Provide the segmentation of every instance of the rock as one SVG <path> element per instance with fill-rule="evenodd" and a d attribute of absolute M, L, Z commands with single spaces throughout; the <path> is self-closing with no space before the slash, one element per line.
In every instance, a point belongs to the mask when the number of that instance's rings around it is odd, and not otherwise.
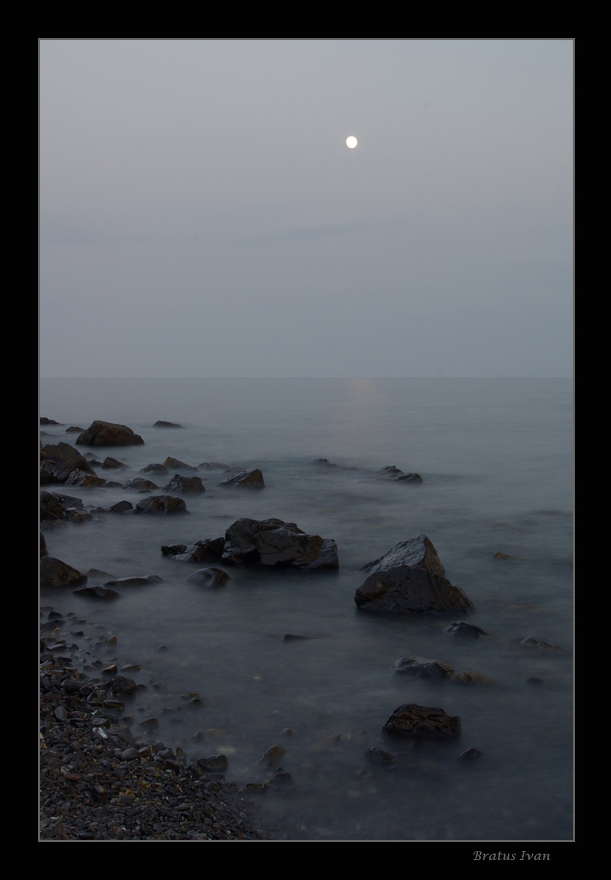
<path fill-rule="evenodd" d="M 224 585 L 231 580 L 228 574 L 221 569 L 212 568 L 199 569 L 187 578 L 187 582 L 193 583 L 204 586 L 213 587 L 219 587 Z"/>
<path fill-rule="evenodd" d="M 128 500 L 123 500 L 111 506 L 110 511 L 117 513 L 124 513 L 133 510 L 133 505 Z"/>
<path fill-rule="evenodd" d="M 198 759 L 197 764 L 204 770 L 215 772 L 224 772 L 228 766 L 228 761 L 226 756 L 222 754 L 216 754 L 218 755 L 213 755 L 203 758 Z"/>
<path fill-rule="evenodd" d="M 144 440 L 139 435 L 135 434 L 131 428 L 123 425 L 110 423 L 99 420 L 95 420 L 88 429 L 81 433 L 76 441 L 77 445 L 98 446 L 113 446 L 144 445 Z"/>
<path fill-rule="evenodd" d="M 445 578 L 424 569 L 406 566 L 401 566 L 393 569 L 373 572 L 356 591 L 354 599 L 358 608 L 364 611 L 399 613 L 462 613 L 473 610 L 473 605 L 462 589 L 453 585 Z"/>
<path fill-rule="evenodd" d="M 482 752 L 474 748 L 471 748 L 464 751 L 457 755 L 457 759 L 467 761 L 472 761 L 477 759 L 482 756 Z"/>
<path fill-rule="evenodd" d="M 159 420 L 154 423 L 154 427 L 161 428 L 182 428 L 182 425 L 173 423 L 168 421 Z"/>
<path fill-rule="evenodd" d="M 429 538 L 424 533 L 417 536 L 398 543 L 384 555 L 364 565 L 363 570 L 371 572 L 383 571 L 402 566 L 417 567 L 441 575 L 445 574 L 445 569 L 441 562 L 436 550 Z"/>
<path fill-rule="evenodd" d="M 163 582 L 163 580 L 160 576 L 154 575 L 149 575 L 145 576 L 125 577 L 108 581 L 103 585 L 106 587 L 121 587 L 144 586 Z"/>
<path fill-rule="evenodd" d="M 441 708 L 424 707 L 414 704 L 406 704 L 396 708 L 383 727 L 384 731 L 394 736 L 439 739 L 455 738 L 459 736 L 461 731 L 460 717 L 456 716 L 450 716 Z"/>
<path fill-rule="evenodd" d="M 517 559 L 517 557 L 503 552 L 498 551 L 493 554 L 493 558 L 501 560 L 512 560 Z"/>
<path fill-rule="evenodd" d="M 495 684 L 495 680 L 491 677 L 480 673 L 473 673 L 465 671 L 453 674 L 450 681 L 462 684 L 475 685 L 485 685 L 490 686 Z"/>
<path fill-rule="evenodd" d="M 249 470 L 244 470 L 219 483 L 220 486 L 232 486 L 252 488 L 262 488 L 265 486 L 262 473 L 259 469 L 253 469 Z"/>
<path fill-rule="evenodd" d="M 73 446 L 63 442 L 57 444 L 47 444 L 40 450 L 41 478 L 45 471 L 45 485 L 53 481 L 61 483 L 80 478 L 86 475 L 93 476 L 96 480 L 98 479 L 92 466 Z M 100 483 L 105 482 L 100 479 Z M 50 475 L 51 480 L 47 479 Z"/>
<path fill-rule="evenodd" d="M 365 758 L 372 763 L 378 765 L 388 765 L 394 763 L 395 759 L 393 755 L 379 748 L 371 747 L 365 753 Z"/>
<path fill-rule="evenodd" d="M 128 466 L 114 458 L 110 457 L 106 457 L 102 464 L 102 469 L 124 469 Z"/>
<path fill-rule="evenodd" d="M 40 494 L 40 519 L 44 522 L 53 522 L 57 520 L 62 520 L 75 517 L 73 516 L 77 513 L 85 514 L 85 510 L 81 500 L 75 497 L 56 494 L 43 490 Z"/>
<path fill-rule="evenodd" d="M 394 466 L 387 466 L 381 469 L 379 473 L 395 481 L 415 483 L 423 483 L 423 480 L 419 474 L 415 473 L 408 473 L 406 474 Z"/>
<path fill-rule="evenodd" d="M 454 621 L 454 622 L 447 624 L 443 629 L 444 634 L 451 635 L 466 639 L 476 639 L 482 636 L 489 635 L 484 630 L 477 626 L 463 621 Z"/>
<path fill-rule="evenodd" d="M 235 522 L 226 532 L 222 561 L 233 564 L 258 563 L 267 566 L 289 566 L 304 569 L 338 568 L 338 559 L 336 542 L 331 539 L 324 539 L 316 535 L 308 535 L 298 528 L 295 523 L 286 523 L 278 519 L 272 518 L 260 521 L 244 518 Z"/>
<path fill-rule="evenodd" d="M 73 591 L 75 595 L 93 598 L 110 599 L 115 599 L 120 597 L 120 594 L 115 590 L 102 586 L 88 586 Z"/>
<path fill-rule="evenodd" d="M 535 638 L 530 637 L 525 639 L 520 642 L 520 646 L 541 650 L 564 651 L 563 647 Z"/>
<path fill-rule="evenodd" d="M 164 495 L 158 496 L 150 496 L 138 502 L 135 513 L 159 514 L 182 513 L 188 513 L 184 500 L 173 496 Z"/>
<path fill-rule="evenodd" d="M 337 464 L 332 463 L 328 459 L 324 458 L 320 458 L 312 461 L 313 464 L 324 467 L 337 468 Z"/>
<path fill-rule="evenodd" d="M 51 556 L 47 555 L 40 558 L 40 582 L 41 586 L 75 586 L 86 583 L 88 577 L 71 566 Z"/>
<path fill-rule="evenodd" d="M 48 554 L 46 543 L 46 541 L 44 536 L 41 531 L 40 534 L 40 557 L 47 556 Z"/>
<path fill-rule="evenodd" d="M 205 492 L 205 489 L 200 478 L 196 476 L 187 477 L 176 474 L 167 485 L 163 487 L 164 491 L 175 492 L 183 492 L 189 494 L 200 494 Z"/>
<path fill-rule="evenodd" d="M 196 468 L 184 462 L 179 460 L 172 457 L 167 457 L 163 464 L 168 470 L 196 470 Z"/>
<path fill-rule="evenodd" d="M 62 424 L 54 420 L 46 417 L 40 417 L 40 424 L 49 425 L 58 425 Z"/>
<path fill-rule="evenodd" d="M 196 562 L 213 561 L 217 561 L 221 560 L 226 538 L 222 538 L 201 540 L 191 545 L 173 545 L 161 546 L 162 554 L 171 556 L 177 561 Z"/>
<path fill-rule="evenodd" d="M 123 484 L 123 488 L 130 489 L 142 492 L 149 491 L 159 488 L 154 482 L 143 478 L 138 478 L 136 477 Z"/>
<path fill-rule="evenodd" d="M 436 660 L 430 660 L 423 658 L 418 657 L 414 658 L 404 658 L 396 661 L 392 666 L 393 674 L 405 674 L 424 679 L 436 679 L 440 680 L 449 677 L 454 673 L 454 669 L 449 665 Z"/>
<path fill-rule="evenodd" d="M 169 473 L 167 468 L 163 465 L 159 463 L 152 463 L 142 468 L 140 472 L 145 473 L 156 473 L 160 475 L 166 475 Z"/>

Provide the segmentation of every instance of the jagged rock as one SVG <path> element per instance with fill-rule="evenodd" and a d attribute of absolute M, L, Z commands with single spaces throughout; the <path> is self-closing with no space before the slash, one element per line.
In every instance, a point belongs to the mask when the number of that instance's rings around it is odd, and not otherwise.
<path fill-rule="evenodd" d="M 41 476 L 45 475 L 44 484 L 52 482 L 64 483 L 72 479 L 88 475 L 98 479 L 92 466 L 76 449 L 69 444 L 62 442 L 56 444 L 47 444 L 40 450 Z"/>
<path fill-rule="evenodd" d="M 190 494 L 200 494 L 206 491 L 200 478 L 196 476 L 187 477 L 176 474 L 167 485 L 163 487 L 164 491 L 177 492 L 182 492 Z"/>
<path fill-rule="evenodd" d="M 49 425 L 59 425 L 62 424 L 52 419 L 50 419 L 46 417 L 40 417 L 40 424 Z"/>
<path fill-rule="evenodd" d="M 278 519 L 272 518 L 260 521 L 244 518 L 237 521 L 226 531 L 224 551 L 222 557 L 223 561 L 233 564 L 252 563 L 260 563 L 266 566 L 289 566 L 305 569 L 338 568 L 337 544 L 334 540 L 306 534 L 293 523 L 286 523 Z"/>
<path fill-rule="evenodd" d="M 77 445 L 98 446 L 111 446 L 144 445 L 144 440 L 139 435 L 135 434 L 131 428 L 123 425 L 110 423 L 99 420 L 95 420 L 90 427 L 80 434 L 76 441 Z"/>
<path fill-rule="evenodd" d="M 414 537 L 398 543 L 384 555 L 364 565 L 363 570 L 371 572 L 383 571 L 402 566 L 416 567 L 427 570 L 436 574 L 443 575 L 445 570 L 435 548 L 429 538 L 424 533 Z"/>
<path fill-rule="evenodd" d="M 468 623 L 464 621 L 455 621 L 448 624 L 442 629 L 445 634 L 456 636 L 460 638 L 471 639 L 476 639 L 482 636 L 488 635 L 488 633 L 476 625 Z"/>
<path fill-rule="evenodd" d="M 71 566 L 54 557 L 47 555 L 40 558 L 40 582 L 41 586 L 74 586 L 86 583 L 88 577 Z"/>
<path fill-rule="evenodd" d="M 456 716 L 450 716 L 442 708 L 424 707 L 414 704 L 406 704 L 396 708 L 383 727 L 384 731 L 394 736 L 442 739 L 455 738 L 460 735 L 461 729 L 460 718 Z"/>
<path fill-rule="evenodd" d="M 430 660 L 423 658 L 418 657 L 414 658 L 403 658 L 397 661 L 393 664 L 392 669 L 394 674 L 404 674 L 425 679 L 442 679 L 450 677 L 454 673 L 454 669 L 449 665 L 436 660 Z"/>
<path fill-rule="evenodd" d="M 70 496 L 61 495 L 43 490 L 40 494 L 40 518 L 42 522 L 53 522 L 57 520 L 74 519 L 77 515 L 82 516 L 87 516 L 82 501 L 78 498 Z"/>
<path fill-rule="evenodd" d="M 182 428 L 182 425 L 173 423 L 168 421 L 159 420 L 154 423 L 154 427 L 161 428 Z"/>
<path fill-rule="evenodd" d="M 219 486 L 232 486 L 252 488 L 263 488 L 265 485 L 262 473 L 259 469 L 252 469 L 242 471 L 221 482 Z"/>
<path fill-rule="evenodd" d="M 369 575 L 364 582 L 356 591 L 354 599 L 358 608 L 364 611 L 399 613 L 462 613 L 473 610 L 473 605 L 462 589 L 453 585 L 445 578 L 424 569 L 406 566 L 401 566 L 389 570 L 377 571 Z"/>
<path fill-rule="evenodd" d="M 164 495 L 158 496 L 150 496 L 138 502 L 136 509 L 136 513 L 156 514 L 187 513 L 185 502 L 181 499 L 174 496 Z"/>
<path fill-rule="evenodd" d="M 228 574 L 221 569 L 215 568 L 208 568 L 198 570 L 188 577 L 187 582 L 193 583 L 204 586 L 213 587 L 218 587 L 223 586 L 231 579 Z"/>

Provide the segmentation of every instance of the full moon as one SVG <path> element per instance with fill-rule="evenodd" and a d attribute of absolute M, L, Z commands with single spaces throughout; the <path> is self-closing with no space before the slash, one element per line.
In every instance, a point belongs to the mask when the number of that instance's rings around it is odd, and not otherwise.
<path fill-rule="evenodd" d="M 353 136 L 349 136 L 346 140 L 346 144 L 348 148 L 353 149 L 357 146 L 358 142 L 357 138 Z"/>

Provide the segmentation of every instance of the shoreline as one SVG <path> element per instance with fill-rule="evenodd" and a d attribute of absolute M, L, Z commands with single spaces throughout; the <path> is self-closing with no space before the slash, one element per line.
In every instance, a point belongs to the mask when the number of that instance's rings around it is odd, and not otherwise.
<path fill-rule="evenodd" d="M 40 807 L 39 841 L 135 841 L 139 840 L 226 841 L 270 841 L 268 830 L 258 827 L 254 806 L 233 782 L 227 781 L 223 774 L 201 766 L 203 762 L 188 761 L 183 751 L 166 747 L 163 743 L 147 741 L 132 732 L 131 719 L 125 712 L 131 695 L 139 686 L 128 674 L 104 668 L 105 662 L 78 642 L 81 632 L 69 633 L 68 627 L 86 623 L 71 612 L 64 617 L 49 606 L 40 606 L 40 755 L 39 759 Z"/>

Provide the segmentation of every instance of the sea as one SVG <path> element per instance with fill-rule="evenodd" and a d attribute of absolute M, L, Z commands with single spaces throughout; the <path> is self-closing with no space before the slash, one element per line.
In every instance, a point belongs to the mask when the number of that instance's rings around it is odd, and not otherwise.
<path fill-rule="evenodd" d="M 143 685 L 126 710 L 138 735 L 182 750 L 189 762 L 219 754 L 227 756 L 226 778 L 252 793 L 257 813 L 274 841 L 561 841 L 574 839 L 573 386 L 571 378 L 430 378 L 41 378 L 39 414 L 59 424 L 41 426 L 41 443 L 76 442 L 68 427 L 87 428 L 96 419 L 127 425 L 144 439 L 144 445 L 78 450 L 119 459 L 125 469 L 95 471 L 120 485 L 95 488 L 55 485 L 43 488 L 80 499 L 93 518 L 45 530 L 48 552 L 88 575 L 90 585 L 130 576 L 158 575 L 160 582 L 123 588 L 115 601 L 83 598 L 69 588 L 40 588 L 40 605 L 76 615 L 94 650 L 118 664 L 140 667 L 129 675 Z M 339 570 L 315 571 L 222 566 L 231 578 L 224 587 L 208 588 L 186 580 L 199 566 L 162 555 L 161 546 L 219 537 L 241 517 L 279 519 L 338 543 Z M 401 541 L 422 534 L 431 539 L 450 581 L 463 589 L 476 608 L 469 616 L 381 615 L 358 610 L 353 597 L 366 576 L 362 568 Z M 122 486 L 148 466 L 169 456 L 195 467 L 206 489 L 202 495 L 182 495 L 189 513 L 158 516 L 108 513 L 119 500 L 136 504 L 144 496 Z M 460 739 L 432 741 L 389 738 L 382 728 L 394 710 L 405 703 L 440 708 L 461 720 Z M 393 673 L 393 663 L 402 658 L 435 659 L 476 680 L 425 680 Z M 266 487 L 259 490 L 219 486 L 231 471 L 260 468 Z M 446 623 L 466 619 L 487 633 L 474 641 L 444 633 Z M 380 473 L 388 465 L 421 476 L 422 483 L 396 482 Z M 532 648 L 521 643 L 531 637 L 555 647 Z M 176 428 L 153 427 L 159 419 L 181 425 Z M 481 754 L 470 760 L 459 756 L 471 748 Z M 151 494 L 161 494 L 171 472 Z"/>

